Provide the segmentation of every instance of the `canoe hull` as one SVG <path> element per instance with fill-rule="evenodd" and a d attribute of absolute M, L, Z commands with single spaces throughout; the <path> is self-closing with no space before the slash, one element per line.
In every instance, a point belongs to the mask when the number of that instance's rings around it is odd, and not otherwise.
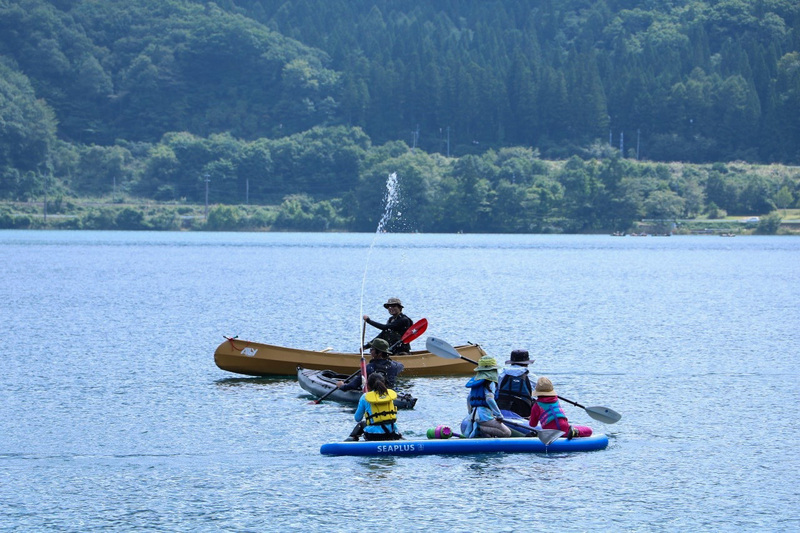
<path fill-rule="evenodd" d="M 344 381 L 349 375 L 335 373 L 329 370 L 316 370 L 306 369 L 299 367 L 297 370 L 297 376 L 299 384 L 302 388 L 316 397 L 319 398 L 327 394 L 335 388 L 335 383 L 340 380 Z M 356 405 L 361 398 L 362 390 L 336 390 L 326 397 L 324 401 L 333 401 L 347 404 Z M 402 393 L 398 392 L 398 396 L 394 403 L 398 409 L 413 409 L 416 403 L 417 399 L 406 393 Z"/>
<path fill-rule="evenodd" d="M 337 373 L 352 374 L 360 367 L 361 354 L 313 351 L 290 348 L 237 339 L 226 340 L 217 347 L 214 356 L 215 363 L 222 370 L 250 376 L 295 376 L 298 366 L 305 368 L 319 370 L 331 370 Z M 410 355 L 392 356 L 404 365 L 403 377 L 462 375 L 472 374 L 475 368 L 473 364 L 462 359 L 454 359 L 442 358 L 425 351 L 414 351 Z M 463 356 L 476 361 L 485 353 L 479 345 L 464 345 L 455 348 Z"/>
<path fill-rule="evenodd" d="M 322 455 L 347 456 L 400 456 L 423 455 L 465 455 L 495 453 L 557 453 L 601 450 L 608 446 L 608 437 L 602 433 L 589 437 L 569 439 L 561 438 L 546 446 L 537 438 L 524 437 L 516 438 L 479 438 L 473 439 L 421 440 L 338 442 L 323 444 L 320 449 Z"/>

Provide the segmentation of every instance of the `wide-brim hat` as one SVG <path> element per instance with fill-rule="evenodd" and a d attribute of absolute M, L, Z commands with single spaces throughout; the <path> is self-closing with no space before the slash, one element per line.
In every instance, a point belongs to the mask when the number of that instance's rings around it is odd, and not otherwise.
<path fill-rule="evenodd" d="M 402 310 L 403 306 L 401 300 L 397 298 L 389 298 L 388 300 L 383 306 L 388 309 L 391 306 L 399 306 Z"/>
<path fill-rule="evenodd" d="M 495 358 L 487 355 L 482 356 L 478 362 L 478 366 L 474 370 L 477 372 L 483 371 L 498 370 L 497 362 Z"/>
<path fill-rule="evenodd" d="M 538 397 L 557 396 L 552 383 L 551 380 L 545 377 L 540 377 L 537 381 L 535 388 L 532 394 L 533 396 Z"/>
<path fill-rule="evenodd" d="M 487 370 L 478 370 L 475 375 L 475 379 L 483 379 L 497 383 L 499 378 L 498 371 L 497 369 Z"/>
<path fill-rule="evenodd" d="M 390 348 L 389 343 L 385 340 L 381 338 L 375 338 L 370 342 L 370 346 L 376 350 L 384 353 L 388 353 Z"/>
<path fill-rule="evenodd" d="M 535 360 L 529 359 L 529 352 L 526 350 L 515 350 L 511 352 L 511 358 L 504 363 L 506 364 L 527 365 L 532 364 Z"/>

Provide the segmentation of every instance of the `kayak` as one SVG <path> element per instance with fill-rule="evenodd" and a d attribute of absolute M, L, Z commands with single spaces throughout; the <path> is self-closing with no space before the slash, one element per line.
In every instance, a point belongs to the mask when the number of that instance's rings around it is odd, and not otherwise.
<path fill-rule="evenodd" d="M 331 371 L 350 375 L 360 367 L 361 355 L 357 353 L 346 353 L 305 350 L 272 345 L 232 338 L 227 338 L 217 348 L 214 354 L 215 363 L 221 370 L 252 376 L 295 376 L 298 366 L 310 369 Z M 474 373 L 475 364 L 461 359 L 439 357 L 425 350 L 413 351 L 408 355 L 395 355 L 391 357 L 405 366 L 403 377 L 466 375 Z M 477 360 L 486 353 L 479 345 L 470 344 L 455 347 L 459 354 L 468 359 Z"/>
<path fill-rule="evenodd" d="M 341 374 L 328 370 L 321 370 L 305 369 L 298 366 L 297 371 L 298 382 L 302 388 L 316 397 L 319 398 L 334 390 L 336 387 L 336 381 L 345 381 L 350 375 Z M 336 390 L 329 395 L 324 399 L 342 403 L 357 404 L 362 394 L 361 390 Z M 413 409 L 418 399 L 413 397 L 410 394 L 398 392 L 398 397 L 394 401 L 395 406 L 399 409 Z"/>
<path fill-rule="evenodd" d="M 602 433 L 587 437 L 577 437 L 571 440 L 564 438 L 558 439 L 547 446 L 537 438 L 530 437 L 508 438 L 477 438 L 469 439 L 461 438 L 418 440 L 338 442 L 323 444 L 320 449 L 321 455 L 348 456 L 402 456 L 425 455 L 464 455 L 494 453 L 557 453 L 601 450 L 608 446 L 608 437 Z"/>

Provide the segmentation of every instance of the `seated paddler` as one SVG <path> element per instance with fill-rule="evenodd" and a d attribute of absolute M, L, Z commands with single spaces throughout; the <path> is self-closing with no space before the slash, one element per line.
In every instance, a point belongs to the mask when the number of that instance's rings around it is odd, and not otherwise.
<path fill-rule="evenodd" d="M 396 424 L 397 418 L 397 409 L 394 402 L 398 394 L 393 390 L 388 388 L 381 372 L 375 372 L 368 377 L 368 392 L 361 395 L 354 417 L 358 423 L 345 441 L 357 441 L 362 434 L 367 441 L 377 441 L 398 440 L 403 437 L 398 431 Z"/>
<path fill-rule="evenodd" d="M 533 404 L 531 378 L 535 381 L 536 377 L 530 374 L 528 367 L 535 361 L 530 359 L 528 350 L 516 349 L 511 352 L 510 359 L 506 361 L 507 367 L 500 373 L 496 401 L 500 409 L 513 412 L 523 418 L 528 418 Z"/>
<path fill-rule="evenodd" d="M 587 437 L 592 435 L 592 429 L 587 426 L 570 424 L 568 419 L 561 406 L 551 380 L 546 377 L 539 377 L 536 384 L 533 394 L 536 398 L 531 410 L 529 421 L 531 426 L 539 425 L 544 429 L 555 429 L 563 431 L 568 440 L 577 437 Z"/>
<path fill-rule="evenodd" d="M 379 338 L 375 338 L 370 343 L 370 352 L 371 358 L 366 367 L 368 377 L 375 372 L 379 372 L 383 374 L 387 387 L 391 389 L 395 388 L 397 375 L 404 369 L 404 365 L 389 358 L 389 345 L 386 340 Z M 359 373 L 345 382 L 341 381 L 337 382 L 337 387 L 343 390 L 358 390 L 362 388 L 362 380 L 361 373 Z"/>
<path fill-rule="evenodd" d="M 512 435 L 511 431 L 503 422 L 503 416 L 494 398 L 497 392 L 498 368 L 495 357 L 485 355 L 478 361 L 478 365 L 475 369 L 475 376 L 467 382 L 466 387 L 470 389 L 467 399 L 467 403 L 469 414 L 465 422 L 464 434 L 468 437 L 508 437 Z"/>
<path fill-rule="evenodd" d="M 410 345 L 405 343 L 400 342 L 403 335 L 413 324 L 412 320 L 403 313 L 403 306 L 401 300 L 397 298 L 389 298 L 384 306 L 391 315 L 385 324 L 373 320 L 367 315 L 363 315 L 363 320 L 367 323 L 376 328 L 382 330 L 376 338 L 386 340 L 391 349 L 391 354 L 407 354 L 410 350 Z"/>

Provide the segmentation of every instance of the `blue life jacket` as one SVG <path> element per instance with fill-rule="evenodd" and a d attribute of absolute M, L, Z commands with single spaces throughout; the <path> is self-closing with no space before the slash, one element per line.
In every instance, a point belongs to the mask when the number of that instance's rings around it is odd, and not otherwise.
<path fill-rule="evenodd" d="M 489 380 L 471 378 L 465 386 L 471 389 L 468 397 L 469 405 L 472 407 L 489 407 L 489 406 L 486 400 L 486 391 L 490 385 Z"/>

